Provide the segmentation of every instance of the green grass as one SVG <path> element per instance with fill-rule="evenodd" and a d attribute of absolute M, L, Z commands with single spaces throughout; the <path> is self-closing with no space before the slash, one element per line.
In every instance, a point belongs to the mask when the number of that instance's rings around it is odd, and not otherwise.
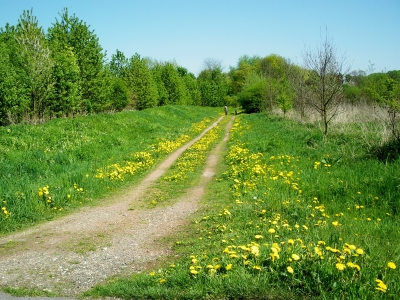
<path fill-rule="evenodd" d="M 56 297 L 56 293 L 51 292 L 44 289 L 45 290 L 40 290 L 28 288 L 20 288 L 16 289 L 12 288 L 5 288 L 1 290 L 13 296 L 18 297 Z"/>
<path fill-rule="evenodd" d="M 138 180 L 172 151 L 195 136 L 220 115 L 220 109 L 184 106 L 165 106 L 141 111 L 129 111 L 113 114 L 106 114 L 70 119 L 55 119 L 40 125 L 18 125 L 0 128 L 0 208 L 0 235 L 33 225 L 59 216 L 69 212 L 82 205 L 90 205 Z"/>
<path fill-rule="evenodd" d="M 148 195 L 145 200 L 149 207 L 153 207 L 163 205 L 169 205 L 178 200 L 179 197 L 186 193 L 187 188 L 198 184 L 207 156 L 217 143 L 221 141 L 222 137 L 225 133 L 224 129 L 230 118 L 223 118 L 214 128 L 209 131 L 199 140 L 183 153 L 164 175 L 153 184 L 153 192 Z"/>
<path fill-rule="evenodd" d="M 399 160 L 382 162 L 371 154 L 368 147 L 361 142 L 356 126 L 345 132 L 332 132 L 328 140 L 324 140 L 317 128 L 300 125 L 290 121 L 254 114 L 238 116 L 231 137 L 220 175 L 210 188 L 202 210 L 173 244 L 177 257 L 156 270 L 120 279 L 114 278 L 106 284 L 97 286 L 84 294 L 91 296 L 112 296 L 127 299 L 397 299 L 400 292 L 400 248 L 399 211 L 400 191 Z"/>

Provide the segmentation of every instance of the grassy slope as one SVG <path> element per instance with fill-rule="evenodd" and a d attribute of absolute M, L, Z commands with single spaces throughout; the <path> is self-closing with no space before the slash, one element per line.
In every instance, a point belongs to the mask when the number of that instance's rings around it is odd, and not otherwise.
<path fill-rule="evenodd" d="M 40 125 L 18 125 L 0 128 L 0 198 L 2 210 L 0 212 L 0 234 L 17 230 L 71 211 L 78 206 L 92 203 L 109 193 L 137 180 L 157 162 L 185 141 L 198 135 L 199 131 L 220 115 L 220 109 L 183 106 L 165 106 L 141 111 L 129 111 L 113 114 L 106 114 L 70 119 L 56 119 Z M 128 176 L 124 172 L 130 171 L 126 165 L 129 161 L 135 168 L 135 176 Z M 112 172 L 125 175 L 118 180 L 112 180 Z M 106 178 L 98 178 L 100 168 Z M 198 124 L 198 129 L 192 124 Z"/>
<path fill-rule="evenodd" d="M 154 272 L 111 281 L 88 292 L 87 295 L 106 295 L 124 298 L 235 299 L 396 299 L 400 293 L 399 274 L 400 255 L 399 206 L 400 193 L 399 162 L 387 163 L 380 162 L 370 156 L 358 139 L 359 133 L 355 130 L 345 133 L 332 133 L 329 140 L 324 142 L 320 133 L 314 128 L 275 118 L 266 119 L 264 115 L 244 115 L 239 117 L 230 141 L 230 148 L 219 178 L 210 189 L 202 214 L 198 216 L 187 234 L 176 237 L 175 249 L 180 258 Z"/>

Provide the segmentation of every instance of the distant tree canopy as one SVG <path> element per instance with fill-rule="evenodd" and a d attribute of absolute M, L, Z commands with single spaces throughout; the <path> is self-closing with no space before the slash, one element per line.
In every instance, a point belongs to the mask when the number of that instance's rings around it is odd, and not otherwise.
<path fill-rule="evenodd" d="M 209 58 L 204 60 L 203 70 L 196 76 L 175 62 L 160 62 L 137 54 L 127 58 L 122 51 L 116 50 L 108 62 L 95 32 L 84 22 L 64 8 L 45 34 L 32 10 L 24 11 L 14 26 L 7 24 L 0 31 L 0 126 L 23 122 L 42 122 L 48 119 L 95 113 L 119 111 L 126 109 L 144 109 L 168 104 L 214 106 L 240 106 L 247 113 L 281 111 L 284 116 L 292 110 L 298 111 L 301 117 L 305 117 L 307 108 L 312 108 L 315 114 L 324 125 L 324 133 L 328 134 L 328 125 L 342 103 L 353 105 L 364 102 L 385 107 L 391 120 L 388 124 L 394 136 L 400 138 L 398 127 L 398 116 L 400 112 L 400 70 L 394 70 L 384 73 L 367 73 L 361 70 L 348 72 L 341 57 L 337 55 L 334 45 L 328 40 L 323 41 L 315 50 L 306 52 L 303 66 L 298 66 L 275 53 L 264 57 L 244 55 L 238 58 L 237 64 L 224 73 L 221 60 Z"/>

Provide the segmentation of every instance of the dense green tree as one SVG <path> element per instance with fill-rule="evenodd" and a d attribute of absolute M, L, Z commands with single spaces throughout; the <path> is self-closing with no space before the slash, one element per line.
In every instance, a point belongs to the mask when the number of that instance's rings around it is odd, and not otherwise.
<path fill-rule="evenodd" d="M 126 73 L 129 66 L 129 59 L 125 57 L 125 56 L 121 51 L 117 50 L 116 49 L 116 54 L 112 54 L 111 60 L 109 64 L 109 68 L 111 72 L 114 76 L 118 78 L 122 78 L 126 77 Z"/>
<path fill-rule="evenodd" d="M 200 106 L 201 104 L 201 91 L 200 91 L 196 77 L 192 73 L 188 73 L 182 77 L 182 79 L 186 87 L 187 91 L 189 95 L 189 101 L 186 103 L 189 105 L 196 105 Z"/>
<path fill-rule="evenodd" d="M 243 110 L 247 113 L 256 113 L 262 111 L 265 106 L 268 102 L 267 101 L 268 90 L 267 89 L 267 82 L 266 78 L 255 73 L 252 73 L 248 78 L 245 83 L 242 90 L 238 96 L 238 100 Z"/>
<path fill-rule="evenodd" d="M 128 106 L 129 102 L 129 95 L 127 86 L 124 80 L 120 78 L 116 77 L 111 77 L 111 89 L 110 91 L 111 93 L 109 97 L 110 105 L 110 109 L 113 110 L 117 111 L 121 111 Z"/>
<path fill-rule="evenodd" d="M 229 82 L 226 74 L 224 74 L 220 68 L 216 68 L 211 70 L 207 69 L 203 70 L 199 75 L 197 79 L 198 79 L 199 88 L 201 92 L 201 105 L 206 106 L 221 107 L 225 105 L 225 98 L 228 93 L 229 87 Z"/>
<path fill-rule="evenodd" d="M 98 110 L 101 106 L 100 103 L 107 101 L 103 98 L 107 93 L 108 86 L 100 86 L 106 82 L 101 77 L 104 73 L 103 66 L 105 54 L 104 54 L 98 38 L 94 32 L 89 29 L 91 27 L 74 15 L 70 16 L 66 7 L 60 15 L 60 20 L 56 19 L 56 21 L 48 31 L 48 40 L 52 43 L 56 43 L 67 46 L 72 48 L 80 71 L 80 76 L 81 94 L 83 102 L 81 109 L 90 112 L 95 106 Z"/>
<path fill-rule="evenodd" d="M 178 75 L 180 78 L 183 85 L 186 101 L 185 99 L 185 104 L 190 105 L 200 105 L 201 97 L 201 93 L 198 86 L 196 78 L 193 73 L 188 72 L 186 68 L 179 66 L 176 68 Z"/>
<path fill-rule="evenodd" d="M 393 71 L 388 71 L 387 74 L 390 78 L 398 82 L 400 82 L 400 70 L 391 70 Z"/>
<path fill-rule="evenodd" d="M 361 88 L 355 85 L 351 84 L 344 84 L 343 87 L 344 96 L 348 102 L 349 101 L 353 105 L 360 101 L 362 95 L 362 91 Z"/>
<path fill-rule="evenodd" d="M 50 116 L 54 115 L 58 117 L 74 115 L 79 109 L 81 105 L 80 84 L 80 70 L 72 48 L 66 45 L 60 45 L 55 41 L 51 44 L 52 56 L 54 63 L 52 71 L 54 80 L 54 91 L 52 99 L 48 103 L 48 108 Z"/>
<path fill-rule="evenodd" d="M 151 71 L 153 78 L 154 82 L 155 82 L 158 94 L 158 104 L 159 106 L 166 105 L 168 102 L 168 93 L 164 85 L 164 83 L 162 77 L 162 73 L 163 65 L 159 63 L 155 63 L 153 67 L 152 66 Z"/>
<path fill-rule="evenodd" d="M 23 66 L 24 62 L 21 54 L 20 47 L 16 40 L 16 32 L 14 27 L 7 24 L 5 28 L 0 30 L 0 125 L 7 125 L 11 123 L 18 123 L 22 121 L 24 114 L 29 109 L 29 89 L 28 82 L 26 78 L 27 74 L 23 70 Z"/>
<path fill-rule="evenodd" d="M 257 70 L 257 69 L 256 65 L 251 65 L 244 61 L 239 63 L 237 68 L 233 68 L 230 70 L 229 75 L 231 79 L 231 89 L 233 94 L 237 94 L 240 93 L 245 83 L 246 79 L 249 75 Z"/>
<path fill-rule="evenodd" d="M 126 80 L 127 86 L 130 91 L 133 102 L 135 108 L 140 110 L 157 106 L 158 104 L 158 96 L 157 87 L 152 75 L 147 65 L 145 60 L 141 58 L 139 54 L 135 54 L 129 61 L 129 66 L 127 70 Z"/>
<path fill-rule="evenodd" d="M 388 114 L 388 118 L 387 125 L 391 131 L 392 137 L 396 139 L 400 142 L 400 130 L 398 122 L 398 116 L 400 112 L 400 80 L 393 79 L 393 73 L 372 73 L 364 80 L 363 85 L 364 92 L 372 99 L 387 110 Z"/>
<path fill-rule="evenodd" d="M 49 48 L 42 29 L 38 24 L 36 17 L 32 15 L 32 10 L 30 11 L 24 11 L 19 20 L 16 29 L 16 39 L 19 44 L 24 63 L 22 67 L 26 75 L 24 77 L 27 81 L 27 85 L 29 89 L 30 99 L 30 114 L 31 118 L 38 118 L 43 121 L 45 109 L 47 105 L 47 101 L 51 98 L 54 84 L 52 74 L 53 61 L 52 61 Z"/>
<path fill-rule="evenodd" d="M 189 101 L 189 96 L 183 81 L 178 72 L 178 70 L 173 63 L 168 62 L 163 65 L 161 73 L 161 78 L 165 88 L 168 96 L 167 99 L 167 104 L 186 104 L 191 101 Z"/>
<path fill-rule="evenodd" d="M 266 77 L 271 77 L 275 79 L 280 79 L 286 76 L 287 75 L 287 71 L 289 64 L 284 58 L 280 56 L 275 54 L 270 54 L 272 55 L 267 56 L 259 61 L 258 66 L 259 69 L 262 74 Z"/>
<path fill-rule="evenodd" d="M 254 55 L 256 56 L 242 55 L 244 56 L 239 57 L 237 65 L 237 69 L 238 68 L 243 64 L 246 64 L 252 66 L 257 67 L 260 62 L 263 59 L 259 56 Z"/>

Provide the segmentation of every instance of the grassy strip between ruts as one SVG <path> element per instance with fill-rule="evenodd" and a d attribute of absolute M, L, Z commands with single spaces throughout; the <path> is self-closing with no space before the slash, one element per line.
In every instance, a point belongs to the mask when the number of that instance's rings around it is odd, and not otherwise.
<path fill-rule="evenodd" d="M 182 257 L 157 270 L 123 279 L 115 279 L 90 291 L 86 295 L 114 296 L 129 299 L 397 299 L 400 292 L 400 278 L 398 265 L 400 260 L 399 204 L 400 194 L 398 172 L 399 160 L 387 165 L 368 156 L 359 140 L 353 139 L 359 134 L 355 129 L 347 133 L 333 133 L 328 141 L 322 141 L 322 137 L 316 129 L 299 125 L 286 120 L 268 119 L 261 115 L 243 115 L 238 117 L 232 133 L 225 162 L 226 169 L 212 186 L 203 213 L 193 224 L 188 234 L 178 238 L 174 247 Z"/>
<path fill-rule="evenodd" d="M 230 118 L 223 118 L 215 127 L 208 132 L 198 141 L 194 144 L 182 154 L 166 173 L 166 174 L 154 183 L 152 193 L 149 193 L 145 200 L 150 207 L 161 205 L 166 205 L 171 204 L 171 201 L 177 200 L 185 191 L 187 187 L 194 186 L 199 179 L 205 163 L 207 156 L 214 146 L 221 140 L 224 133 L 224 128 Z"/>
<path fill-rule="evenodd" d="M 138 180 L 171 152 L 196 136 L 220 115 L 220 109 L 184 106 L 164 106 L 158 108 L 141 111 L 128 111 L 110 115 L 106 114 L 72 119 L 56 119 L 40 125 L 18 125 L 0 128 L 0 199 L 1 203 L 0 220 L 0 235 L 67 213 L 77 207 L 94 203 L 98 200 Z"/>

